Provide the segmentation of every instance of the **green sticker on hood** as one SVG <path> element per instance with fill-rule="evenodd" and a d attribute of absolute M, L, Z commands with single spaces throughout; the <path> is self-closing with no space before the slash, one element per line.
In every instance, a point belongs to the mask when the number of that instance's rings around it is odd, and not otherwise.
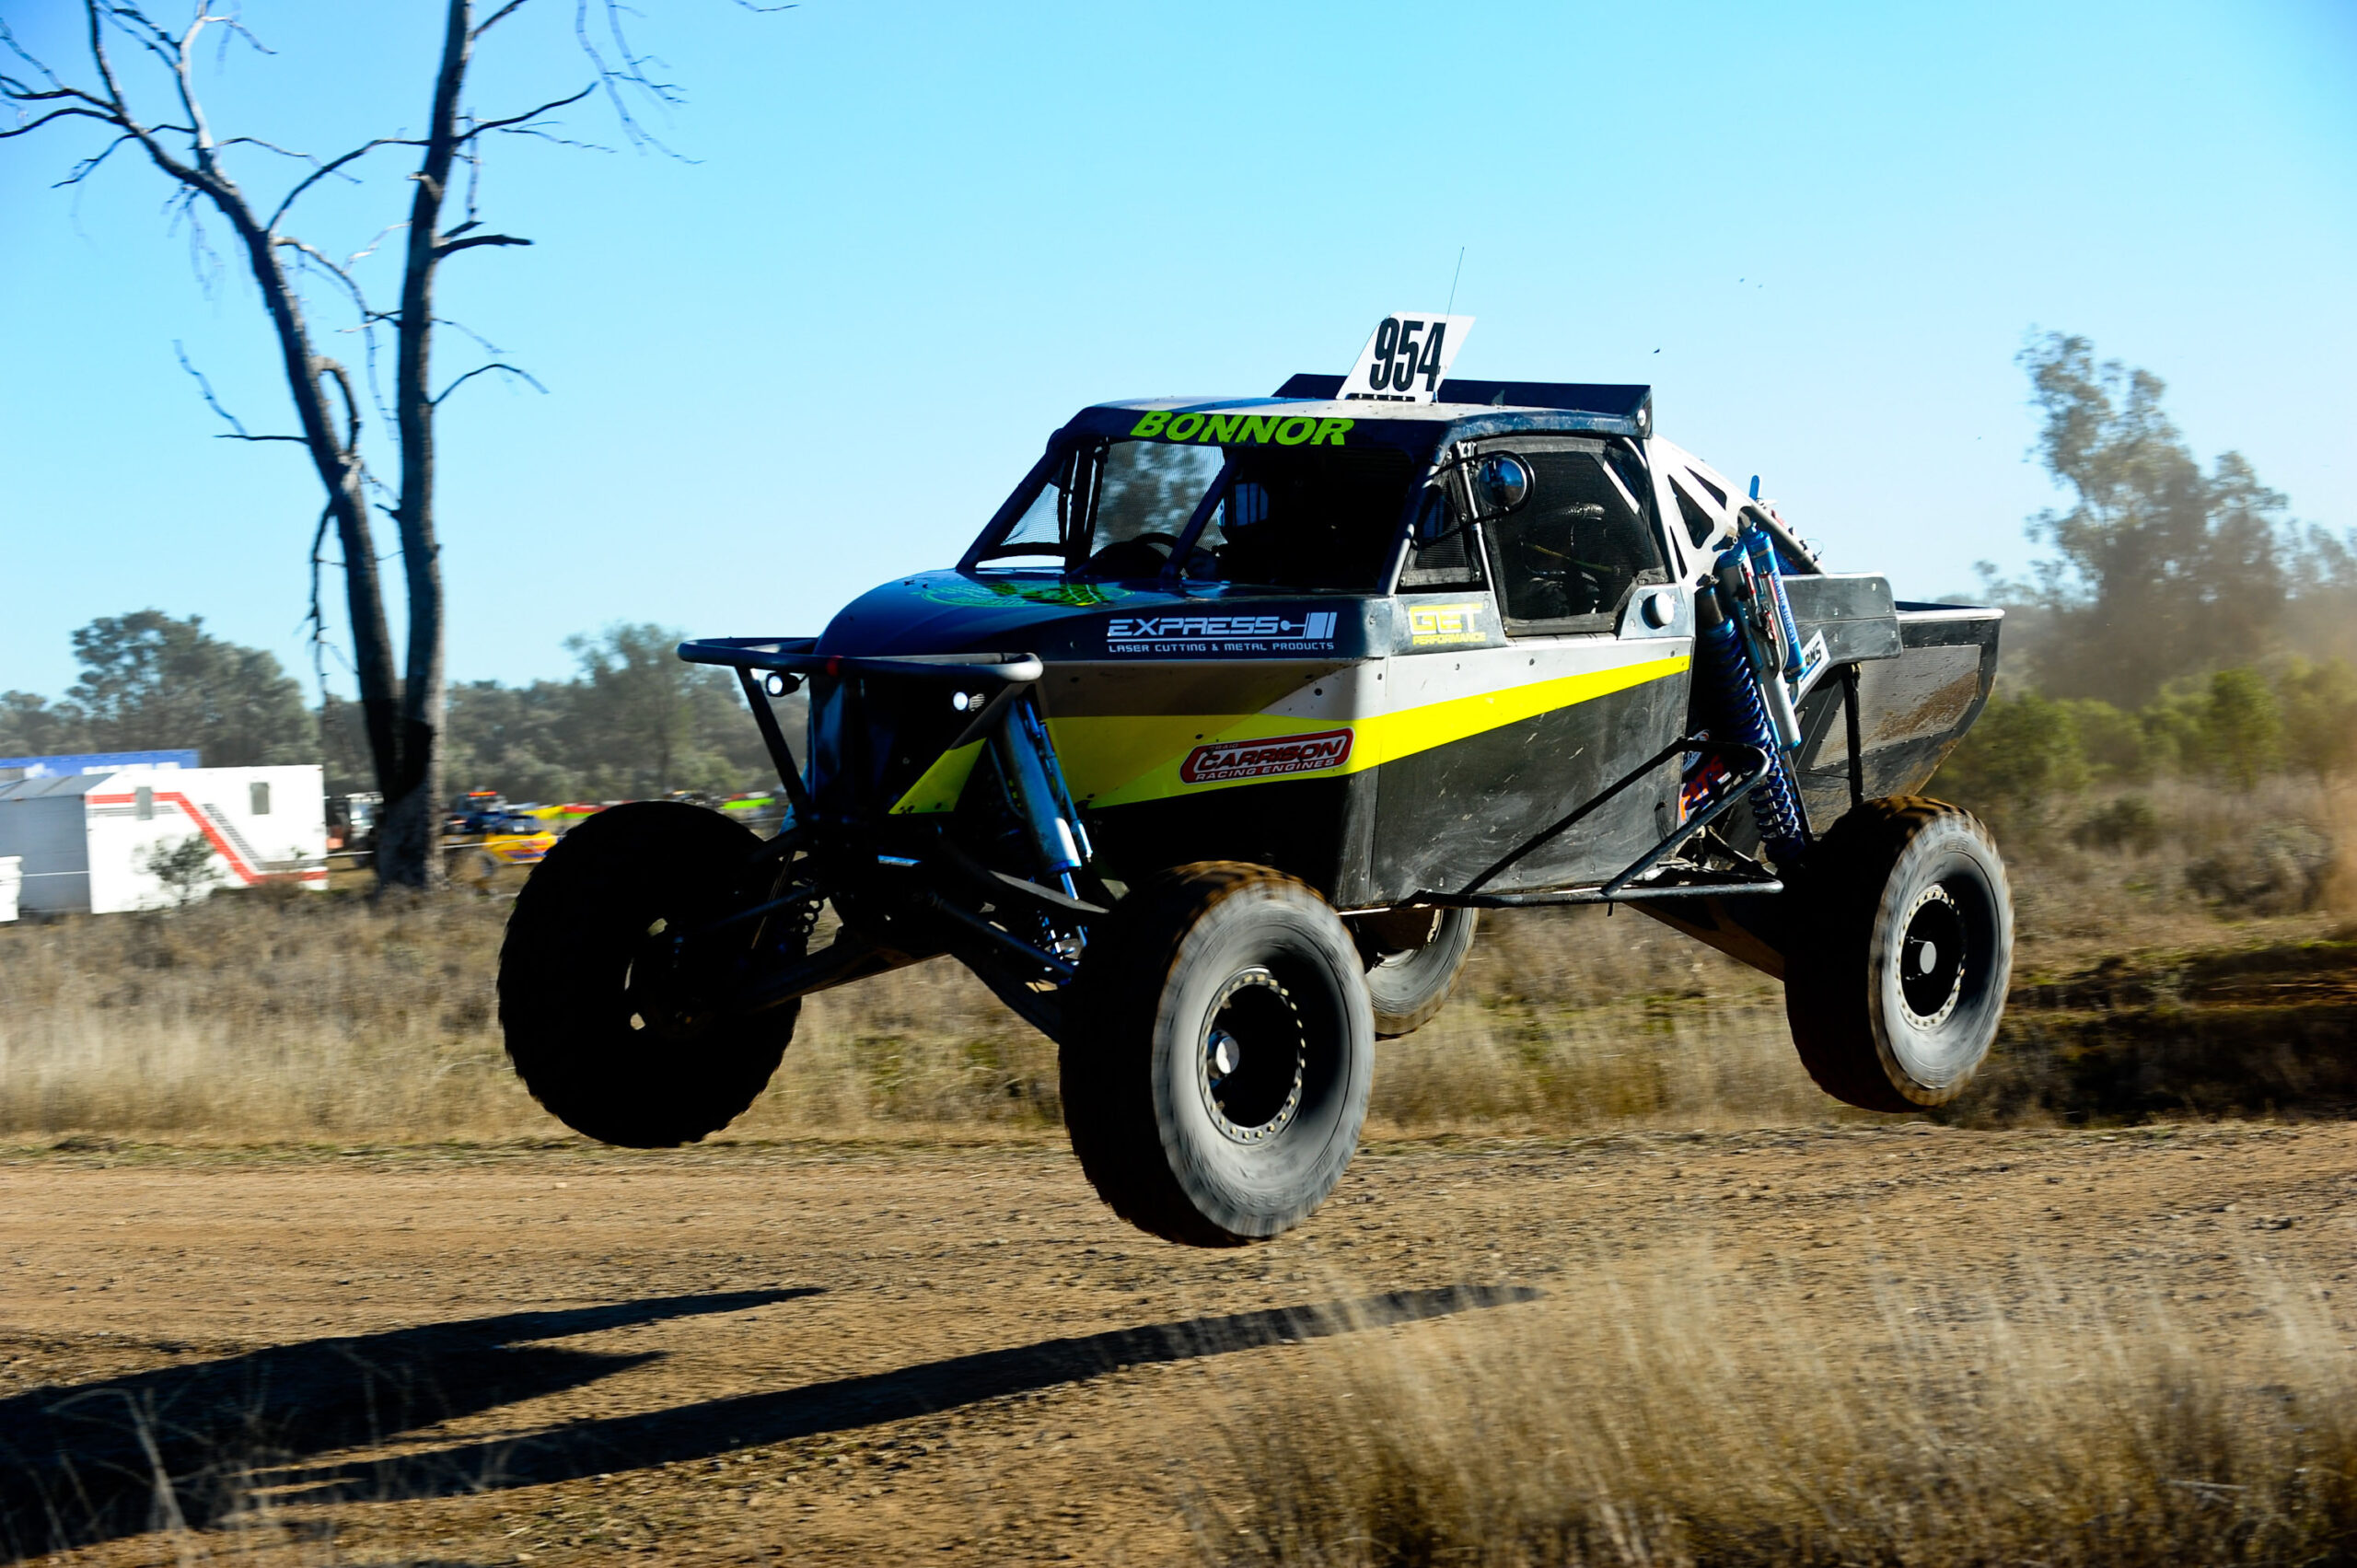
<path fill-rule="evenodd" d="M 1082 583 L 1044 585 L 1006 582 L 981 582 L 964 577 L 929 580 L 917 586 L 917 592 L 929 601 L 957 608 L 983 608 L 1017 601 L 1077 609 L 1098 607 L 1128 598 L 1131 591 L 1115 586 Z"/>

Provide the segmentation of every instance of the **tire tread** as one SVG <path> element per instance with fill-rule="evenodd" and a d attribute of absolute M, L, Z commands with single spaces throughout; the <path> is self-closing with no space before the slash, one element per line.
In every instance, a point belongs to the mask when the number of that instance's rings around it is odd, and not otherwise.
<path fill-rule="evenodd" d="M 1787 962 L 1786 1013 L 1798 1055 L 1813 1080 L 1831 1097 L 1861 1109 L 1893 1113 L 1922 1110 L 1953 1099 L 1965 1083 L 1920 1099 L 1904 1094 L 1888 1080 L 1866 1011 L 1851 993 L 1865 971 L 1887 871 L 1914 839 L 1941 819 L 1959 819 L 1996 854 L 1985 825 L 1960 807 L 1928 796 L 1904 796 L 1866 800 L 1839 819 L 1812 852 L 1804 891 L 1809 935 L 1804 947 Z"/>

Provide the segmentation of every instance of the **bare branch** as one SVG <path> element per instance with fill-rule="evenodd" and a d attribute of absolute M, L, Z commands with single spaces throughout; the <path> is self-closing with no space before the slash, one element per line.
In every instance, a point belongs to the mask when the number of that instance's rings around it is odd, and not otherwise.
<path fill-rule="evenodd" d="M 260 439 L 250 435 L 241 422 L 219 402 L 207 378 L 188 358 L 181 342 L 175 339 L 173 345 L 176 356 L 182 369 L 195 380 L 199 387 L 203 402 L 230 425 L 237 437 L 251 440 Z"/>
<path fill-rule="evenodd" d="M 0 18 L 0 45 L 40 74 L 53 87 L 63 87 L 60 78 L 41 60 L 23 48 L 4 18 Z"/>
<path fill-rule="evenodd" d="M 593 83 L 575 93 L 543 104 L 528 111 L 496 120 L 475 122 L 461 140 L 487 133 L 521 125 L 554 110 L 578 102 L 597 91 L 597 83 Z"/>
<path fill-rule="evenodd" d="M 679 156 L 644 128 L 631 110 L 624 89 L 635 89 L 665 108 L 683 100 L 683 95 L 678 85 L 657 80 L 648 74 L 648 67 L 662 64 L 652 56 L 640 56 L 632 49 L 624 30 L 621 0 L 601 0 L 606 29 L 618 58 L 610 62 L 592 36 L 589 17 L 592 0 L 576 0 L 575 29 L 577 44 L 591 62 L 610 106 L 631 141 L 675 157 Z"/>
<path fill-rule="evenodd" d="M 445 256 L 465 250 L 484 246 L 529 246 L 535 242 L 528 238 L 499 234 L 471 236 L 455 240 L 445 240 L 435 247 L 437 253 Z"/>
<path fill-rule="evenodd" d="M 366 319 L 374 317 L 362 289 L 346 267 L 334 261 L 306 241 L 284 236 L 274 236 L 270 242 L 273 246 L 295 251 L 304 261 L 333 277 L 348 293 L 355 309 Z"/>
<path fill-rule="evenodd" d="M 436 316 L 434 321 L 435 326 L 447 327 L 467 336 L 486 353 L 494 356 L 503 354 L 505 351 L 461 321 L 452 319 Z"/>
<path fill-rule="evenodd" d="M 249 433 L 240 421 L 219 402 L 207 378 L 189 359 L 180 342 L 176 339 L 173 345 L 180 366 L 198 383 L 204 403 L 231 426 L 231 431 L 216 434 L 215 439 L 232 439 L 253 443 L 285 442 L 308 446 L 306 439 L 300 436 L 271 434 L 259 436 Z"/>
<path fill-rule="evenodd" d="M 487 372 L 499 371 L 518 377 L 545 395 L 548 389 L 528 373 L 506 363 L 493 363 L 477 367 L 460 376 L 430 401 L 436 408 L 460 387 L 472 378 Z"/>
<path fill-rule="evenodd" d="M 619 150 L 604 144 L 557 136 L 539 127 L 531 126 L 504 127 L 499 134 L 540 139 L 553 145 L 611 154 Z M 684 158 L 665 149 L 667 153 L 683 162 L 692 163 L 697 160 Z"/>
<path fill-rule="evenodd" d="M 392 234 L 407 228 L 407 221 L 401 221 L 388 226 L 377 233 L 365 247 L 347 257 L 345 264 L 349 266 L 374 254 L 377 248 Z"/>
<path fill-rule="evenodd" d="M 250 136 L 237 136 L 220 143 L 218 151 L 240 145 L 252 145 L 296 160 L 317 164 L 317 158 L 312 155 L 284 148 L 263 138 Z"/>
<path fill-rule="evenodd" d="M 225 63 L 227 44 L 232 37 L 241 39 L 259 53 L 274 56 L 276 52 L 263 44 L 237 15 L 228 15 L 217 18 L 224 29 L 222 42 L 216 53 L 216 65 Z"/>
<path fill-rule="evenodd" d="M 0 140 L 27 134 L 58 120 L 77 117 L 98 120 L 110 124 L 118 123 L 115 115 L 78 106 L 68 106 L 56 109 L 28 123 L 7 130 L 0 130 Z M 56 95 L 39 95 L 46 98 Z"/>
<path fill-rule="evenodd" d="M 346 429 L 343 446 L 345 463 L 348 468 L 358 463 L 358 444 L 361 428 L 361 418 L 349 374 L 340 362 L 323 358 L 318 361 L 319 377 L 336 387 L 344 403 L 346 414 Z"/>
<path fill-rule="evenodd" d="M 339 172 L 351 163 L 379 147 L 389 145 L 418 145 L 423 144 L 405 138 L 376 138 L 320 166 L 292 189 L 273 213 L 265 227 L 273 231 L 297 200 L 320 180 Z"/>
<path fill-rule="evenodd" d="M 134 139 L 128 132 L 119 134 L 102 150 L 77 162 L 66 177 L 54 184 L 52 190 L 80 183 L 96 171 L 117 148 Z"/>
<path fill-rule="evenodd" d="M 469 36 L 470 43 L 480 40 L 487 31 L 527 4 L 528 0 L 509 0 L 500 9 L 473 28 Z"/>

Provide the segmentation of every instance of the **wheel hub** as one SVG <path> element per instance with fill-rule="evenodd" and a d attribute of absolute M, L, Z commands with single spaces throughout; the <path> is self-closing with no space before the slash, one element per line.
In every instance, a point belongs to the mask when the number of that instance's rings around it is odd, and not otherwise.
<path fill-rule="evenodd" d="M 1301 1106 L 1306 1062 L 1305 1032 L 1298 1011 L 1286 989 L 1266 970 L 1254 967 L 1230 979 L 1214 1003 L 1198 1051 L 1200 1086 L 1207 1110 L 1223 1134 L 1238 1143 L 1257 1144 L 1279 1134 L 1295 1118 Z"/>
<path fill-rule="evenodd" d="M 1931 1030 L 1945 1023 L 1961 1000 L 1966 965 L 1966 924 L 1962 910 L 1942 884 L 1933 884 L 1919 893 L 1905 914 L 1898 958 L 1900 989 L 1908 1021 L 1918 1029 Z"/>

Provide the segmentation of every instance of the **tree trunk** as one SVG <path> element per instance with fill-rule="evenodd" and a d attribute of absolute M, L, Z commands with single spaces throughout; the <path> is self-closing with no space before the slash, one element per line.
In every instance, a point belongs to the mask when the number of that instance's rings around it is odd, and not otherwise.
<path fill-rule="evenodd" d="M 349 379 L 341 365 L 312 353 L 299 298 L 280 263 L 276 239 L 252 218 L 236 191 L 225 183 L 214 200 L 238 230 L 281 348 L 282 359 L 308 450 L 325 491 L 343 561 L 354 667 L 365 727 L 380 789 L 389 796 L 398 751 L 399 686 L 395 677 L 391 643 L 357 451 L 357 411 Z M 332 377 L 345 404 L 341 434 L 325 386 Z"/>
<path fill-rule="evenodd" d="M 414 181 L 401 305 L 397 319 L 395 411 L 402 464 L 396 517 L 403 561 L 409 627 L 400 729 L 398 777 L 388 788 L 377 864 L 379 885 L 437 887 L 445 879 L 440 845 L 443 814 L 439 741 L 446 707 L 442 585 L 435 525 L 434 397 L 430 387 L 434 275 L 446 242 L 438 226 L 459 143 L 459 108 L 472 43 L 470 0 L 448 0 L 445 41 L 421 167 Z"/>

